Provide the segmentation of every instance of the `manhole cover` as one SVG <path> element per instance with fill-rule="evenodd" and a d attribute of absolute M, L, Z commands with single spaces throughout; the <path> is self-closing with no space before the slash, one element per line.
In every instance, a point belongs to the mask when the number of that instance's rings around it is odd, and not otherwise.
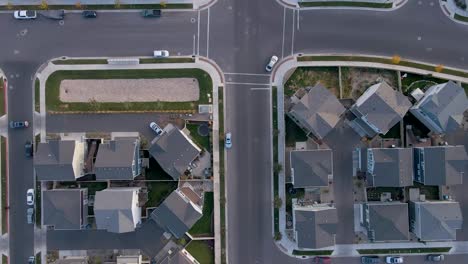
<path fill-rule="evenodd" d="M 195 18 L 191 18 L 191 23 L 195 23 L 196 21 L 196 19 Z"/>
<path fill-rule="evenodd" d="M 60 20 L 59 23 L 59 25 L 63 26 L 65 23 L 65 21 L 64 20 Z"/>
<path fill-rule="evenodd" d="M 209 134 L 209 127 L 206 125 L 200 125 L 198 128 L 198 134 L 201 136 L 208 136 Z"/>

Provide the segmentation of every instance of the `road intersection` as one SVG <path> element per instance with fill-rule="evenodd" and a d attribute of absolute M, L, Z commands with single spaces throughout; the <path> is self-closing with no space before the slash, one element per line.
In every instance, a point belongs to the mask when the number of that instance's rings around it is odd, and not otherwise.
<path fill-rule="evenodd" d="M 396 11 L 386 12 L 350 10 L 319 10 L 303 11 L 288 9 L 271 0 L 219 0 L 215 5 L 202 11 L 168 12 L 159 20 L 144 20 L 133 12 L 103 13 L 94 21 L 82 19 L 79 14 L 68 14 L 64 24 L 43 19 L 18 23 L 8 14 L 0 14 L 0 34 L 3 38 L 0 53 L 0 66 L 9 80 L 8 120 L 32 120 L 32 87 L 33 77 L 38 67 L 49 59 L 61 56 L 146 56 L 157 47 L 170 50 L 172 54 L 205 56 L 216 62 L 226 74 L 225 96 L 226 100 L 226 111 L 225 130 L 233 132 L 235 145 L 228 155 L 227 171 L 228 249 L 229 263 L 299 263 L 299 259 L 288 257 L 279 250 L 272 239 L 271 178 L 270 94 L 268 76 L 264 76 L 264 66 L 271 54 L 277 54 L 281 58 L 296 53 L 344 53 L 382 55 L 390 56 L 397 54 L 404 58 L 468 69 L 468 27 L 454 23 L 445 17 L 438 5 L 431 5 L 426 1 L 412 1 Z M 33 227 L 26 224 L 24 194 L 33 184 L 32 160 L 25 159 L 22 147 L 25 141 L 33 138 L 32 129 L 20 131 L 9 131 L 9 176 L 10 212 L 9 217 L 10 263 L 24 263 L 33 252 Z M 97 123 L 118 126 L 110 119 L 82 120 L 91 127 Z M 53 117 L 47 127 L 62 126 L 66 121 L 51 121 L 61 118 Z M 134 120 L 135 126 L 141 126 L 147 122 L 143 118 Z M 338 237 L 339 243 L 350 243 L 350 238 Z"/>

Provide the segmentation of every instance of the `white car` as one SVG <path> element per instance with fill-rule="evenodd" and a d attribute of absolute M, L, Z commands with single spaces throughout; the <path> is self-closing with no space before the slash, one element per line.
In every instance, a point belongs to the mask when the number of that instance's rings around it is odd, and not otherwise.
<path fill-rule="evenodd" d="M 273 66 L 277 63 L 278 59 L 278 57 L 274 55 L 270 58 L 270 60 L 268 64 L 267 64 L 265 69 L 266 69 L 267 72 L 271 72 L 273 68 Z"/>
<path fill-rule="evenodd" d="M 152 130 L 158 135 L 162 134 L 163 132 L 163 131 L 155 122 L 151 122 L 150 125 L 149 125 Z"/>
<path fill-rule="evenodd" d="M 386 259 L 386 263 L 390 264 L 397 263 L 403 263 L 403 257 L 397 256 L 386 256 L 385 261 Z"/>
<path fill-rule="evenodd" d="M 232 143 L 231 138 L 232 136 L 230 132 L 228 133 L 226 133 L 225 140 L 225 146 L 228 150 L 229 149 L 232 147 Z"/>
<path fill-rule="evenodd" d="M 37 14 L 36 11 L 28 10 L 19 10 L 14 12 L 14 18 L 17 19 L 25 20 L 26 19 L 33 19 L 37 18 Z"/>
<path fill-rule="evenodd" d="M 153 56 L 156 58 L 164 58 L 169 57 L 169 52 L 166 50 L 156 50 L 153 52 Z"/>
<path fill-rule="evenodd" d="M 27 192 L 27 205 L 31 206 L 34 205 L 34 190 L 32 189 L 28 189 Z"/>

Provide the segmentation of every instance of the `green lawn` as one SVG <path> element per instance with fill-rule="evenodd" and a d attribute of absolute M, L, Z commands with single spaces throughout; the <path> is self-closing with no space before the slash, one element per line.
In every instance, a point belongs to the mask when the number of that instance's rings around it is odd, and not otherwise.
<path fill-rule="evenodd" d="M 450 251 L 451 247 L 433 247 L 431 248 L 427 247 L 429 248 L 406 248 L 384 249 L 358 249 L 359 254 L 363 255 L 372 254 L 401 254 L 403 253 L 408 254 L 429 253 L 445 253 Z"/>
<path fill-rule="evenodd" d="M 0 78 L 0 116 L 5 114 L 6 113 L 5 104 L 5 96 L 4 96 L 6 91 L 6 87 L 2 86 L 4 85 L 3 78 Z"/>
<path fill-rule="evenodd" d="M 113 5 L 107 5 L 101 4 L 103 5 L 81 5 L 81 8 L 78 8 L 74 5 L 49 5 L 47 9 L 50 10 L 80 10 L 78 9 L 87 10 L 85 9 L 94 10 L 102 10 L 123 9 L 193 9 L 193 4 L 167 4 L 163 5 L 159 4 L 135 4 L 131 5 L 121 4 L 119 6 Z M 8 6 L 7 5 L 3 6 L 0 6 L 0 10 L 39 10 L 41 9 L 39 5 L 12 5 Z"/>
<path fill-rule="evenodd" d="M 375 187 L 371 188 L 367 188 L 367 199 L 370 201 L 380 201 L 380 195 L 385 192 L 387 192 L 391 193 L 391 195 L 392 199 L 396 201 L 400 200 L 403 196 L 403 189 L 399 187 Z"/>
<path fill-rule="evenodd" d="M 41 184 L 40 182 L 36 182 L 35 199 L 35 209 L 34 213 L 35 217 L 35 222 L 37 227 L 41 227 Z"/>
<path fill-rule="evenodd" d="M 53 64 L 58 65 L 70 65 L 89 64 L 108 64 L 108 63 L 107 59 L 67 59 L 63 60 L 56 60 L 52 61 Z"/>
<path fill-rule="evenodd" d="M 285 140 L 286 146 L 291 147 L 295 146 L 296 141 L 297 142 L 303 142 L 308 140 L 307 136 L 303 130 L 298 126 L 296 124 L 292 119 L 287 116 L 285 116 Z"/>
<path fill-rule="evenodd" d="M 197 130 L 200 125 L 198 124 L 186 124 L 187 129 L 190 131 L 190 136 L 197 144 L 199 146 L 202 148 L 203 148 L 209 152 L 211 152 L 210 141 L 209 135 L 207 136 L 203 136 L 199 135 Z"/>
<path fill-rule="evenodd" d="M 277 164 L 278 162 L 278 124 L 277 101 L 277 87 L 273 85 L 272 90 L 272 116 L 273 138 L 273 164 Z M 273 179 L 274 197 L 278 196 L 279 188 L 279 172 L 273 170 Z M 274 207 L 274 228 L 275 234 L 279 232 L 279 209 Z"/>
<path fill-rule="evenodd" d="M 185 249 L 200 263 L 203 264 L 210 264 L 214 263 L 214 251 L 213 247 L 206 243 L 206 242 L 198 240 L 192 240 Z"/>
<path fill-rule="evenodd" d="M 95 195 L 96 191 L 100 191 L 106 189 L 107 187 L 107 182 L 84 182 L 80 183 L 80 185 L 81 188 L 88 188 L 88 195 Z"/>
<path fill-rule="evenodd" d="M 319 7 L 323 6 L 324 7 L 357 7 L 376 8 L 391 8 L 393 7 L 393 3 L 380 3 L 358 2 L 336 1 L 332 1 L 334 2 L 301 2 L 299 3 L 300 7 Z"/>
<path fill-rule="evenodd" d="M 208 104 L 208 96 L 212 91 L 212 81 L 209 75 L 205 71 L 198 69 L 148 69 L 143 70 L 113 70 L 57 71 L 50 75 L 46 82 L 46 89 L 47 93 L 46 100 L 47 111 L 56 111 L 60 112 L 75 111 L 91 112 L 104 111 L 174 111 L 179 110 L 196 112 L 198 104 Z M 61 80 L 70 79 L 137 79 L 160 78 L 180 78 L 183 77 L 195 78 L 199 81 L 200 94 L 199 101 L 193 102 L 135 102 L 113 103 L 101 103 L 97 102 L 79 103 L 65 103 L 60 101 L 59 97 Z"/>
<path fill-rule="evenodd" d="M 192 227 L 189 232 L 192 236 L 212 236 L 212 229 L 213 211 L 214 201 L 213 192 L 206 192 L 204 195 L 203 215 Z"/>
<path fill-rule="evenodd" d="M 154 158 L 150 158 L 149 161 L 149 168 L 146 169 L 145 176 L 146 180 L 150 180 L 169 181 L 173 181 L 174 179 L 164 171 Z"/>
<path fill-rule="evenodd" d="M 319 250 L 309 251 L 293 250 L 293 255 L 298 255 L 311 256 L 324 255 L 328 255 L 328 256 L 332 254 L 333 252 L 333 250 Z"/>
<path fill-rule="evenodd" d="M 40 252 L 36 254 L 35 259 L 35 264 L 41 264 L 42 261 L 41 254 Z"/>
<path fill-rule="evenodd" d="M 40 81 L 37 77 L 35 80 L 35 92 L 34 97 L 35 107 L 35 111 L 40 112 Z"/>
<path fill-rule="evenodd" d="M 456 19 L 464 22 L 468 22 L 468 17 L 462 16 L 458 14 L 455 14 L 454 18 Z"/>
<path fill-rule="evenodd" d="M 468 95 L 468 83 L 462 83 L 462 87 L 464 88 L 466 94 Z"/>
<path fill-rule="evenodd" d="M 144 64 L 163 63 L 194 63 L 196 59 L 192 58 L 142 58 L 139 60 L 140 64 Z"/>
<path fill-rule="evenodd" d="M 439 200 L 439 190 L 438 186 L 434 186 L 424 185 L 420 183 L 416 182 L 414 182 L 414 186 L 412 187 L 419 188 L 420 190 L 420 194 L 424 194 L 428 200 Z"/>
<path fill-rule="evenodd" d="M 409 73 L 406 73 L 407 77 L 403 78 L 402 81 L 402 90 L 405 95 L 409 95 L 412 91 L 419 88 L 420 89 L 424 91 L 429 87 L 436 84 L 447 82 L 447 80 L 432 77 L 431 75 L 421 75 Z"/>
<path fill-rule="evenodd" d="M 2 254 L 2 263 L 4 264 L 8 264 L 8 257 L 7 256 Z"/>
<path fill-rule="evenodd" d="M 1 196 L 1 200 L 2 220 L 1 226 L 2 228 L 2 234 L 6 233 L 7 229 L 7 211 L 5 210 L 7 197 L 7 192 L 6 194 L 7 189 L 6 160 L 6 138 L 4 137 L 0 137 L 1 151 L 1 187 L 2 191 Z"/>
<path fill-rule="evenodd" d="M 170 193 L 176 189 L 177 189 L 177 182 L 175 181 L 168 181 L 166 182 L 147 182 L 148 192 L 148 200 L 145 205 L 147 207 L 155 207 L 159 206 Z"/>
<path fill-rule="evenodd" d="M 220 214 L 221 236 L 221 263 L 227 263 L 226 256 L 226 238 L 225 231 L 226 233 L 225 216 L 225 188 L 224 153 L 224 110 L 223 106 L 224 101 L 223 96 L 223 88 L 221 85 L 218 89 L 218 97 L 219 129 L 219 165 L 220 187 Z"/>

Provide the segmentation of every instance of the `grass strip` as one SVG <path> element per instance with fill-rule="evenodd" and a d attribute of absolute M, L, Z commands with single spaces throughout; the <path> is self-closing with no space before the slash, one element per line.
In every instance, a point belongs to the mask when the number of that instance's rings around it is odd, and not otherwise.
<path fill-rule="evenodd" d="M 53 64 L 58 65 L 70 65 L 89 64 L 108 64 L 108 63 L 107 59 L 67 59 L 63 60 L 56 60 L 52 61 Z"/>
<path fill-rule="evenodd" d="M 223 91 L 223 87 L 218 87 L 218 105 L 219 109 L 218 110 L 219 115 L 218 121 L 219 119 L 219 164 L 220 186 L 220 214 L 221 236 L 221 263 L 227 263 L 226 256 L 226 231 L 225 216 L 226 218 L 225 211 L 225 182 L 224 159 L 224 106 Z"/>
<path fill-rule="evenodd" d="M 196 236 L 212 236 L 212 225 L 213 213 L 214 199 L 213 192 L 206 192 L 204 195 L 203 215 L 192 227 L 189 232 L 191 235 Z"/>
<path fill-rule="evenodd" d="M 7 185 L 6 164 L 6 138 L 4 137 L 0 137 L 1 151 L 1 204 L 2 216 L 1 220 L 2 220 L 1 226 L 2 234 L 5 234 L 7 231 L 7 211 L 6 209 L 7 205 L 6 201 L 7 201 Z"/>
<path fill-rule="evenodd" d="M 47 111 L 69 112 L 72 111 L 95 112 L 102 111 L 163 111 L 167 110 L 176 111 L 180 110 L 193 111 L 197 111 L 198 104 L 207 104 L 209 100 L 208 94 L 211 94 L 212 86 L 212 80 L 208 73 L 199 69 L 145 69 L 141 70 L 85 70 L 57 71 L 50 75 L 46 82 L 46 103 Z M 67 103 L 61 102 L 59 98 L 60 90 L 60 84 L 62 80 L 81 79 L 150 79 L 152 78 L 196 78 L 199 83 L 199 88 L 200 94 L 199 101 L 187 102 L 134 102 L 112 103 L 103 103 L 94 101 L 85 103 Z"/>
<path fill-rule="evenodd" d="M 144 64 L 163 63 L 194 63 L 196 59 L 192 58 L 140 58 L 139 61 L 140 64 Z"/>
<path fill-rule="evenodd" d="M 397 64 L 393 63 L 392 59 L 386 58 L 373 57 L 359 56 L 302 56 L 297 58 L 298 61 L 354 61 L 371 62 L 403 66 L 421 69 L 424 70 L 436 72 L 437 66 L 407 61 L 401 61 Z M 441 73 L 453 75 L 468 78 L 468 72 L 466 72 L 450 69 L 442 68 Z"/>
<path fill-rule="evenodd" d="M 277 102 L 277 87 L 273 85 L 272 90 L 272 113 L 273 135 L 273 166 L 277 166 L 275 165 L 278 164 L 278 132 L 279 134 L 278 125 Z M 278 197 L 279 179 L 279 172 L 273 168 L 273 179 L 274 197 Z M 279 233 L 279 208 L 274 207 L 274 230 L 275 234 Z"/>
<path fill-rule="evenodd" d="M 10 5 L 0 6 L 0 10 L 19 10 L 17 9 L 26 10 L 87 10 L 102 10 L 135 9 L 193 9 L 193 4 L 131 4 L 118 4 L 111 5 L 99 4 L 97 5 L 81 5 L 79 8 L 75 5 L 48 5 L 46 9 L 38 5 Z"/>
<path fill-rule="evenodd" d="M 36 226 L 40 228 L 41 226 L 41 183 L 40 181 L 36 181 L 35 200 L 35 209 L 34 213 Z"/>
<path fill-rule="evenodd" d="M 393 3 L 380 3 L 360 2 L 338 1 L 335 1 L 331 2 L 301 2 L 299 3 L 300 7 L 356 7 L 375 8 L 391 8 L 393 7 Z"/>
<path fill-rule="evenodd" d="M 4 264 L 8 264 L 8 257 L 7 256 L 2 254 L 2 263 Z"/>
<path fill-rule="evenodd" d="M 0 78 L 0 115 L 4 115 L 6 113 L 5 104 L 5 97 L 6 87 L 4 87 L 4 83 L 3 78 Z"/>
<path fill-rule="evenodd" d="M 468 22 L 468 17 L 462 16 L 458 14 L 455 14 L 454 18 L 457 20 L 465 22 Z"/>
<path fill-rule="evenodd" d="M 450 251 L 451 247 L 429 247 L 425 248 L 401 248 L 379 249 L 357 249 L 358 253 L 363 255 L 372 254 L 398 254 L 403 253 L 408 254 L 429 253 L 445 253 Z"/>
<path fill-rule="evenodd" d="M 35 111 L 40 112 L 40 81 L 37 77 L 35 80 L 35 92 L 34 97 L 35 107 Z"/>
<path fill-rule="evenodd" d="M 293 250 L 293 255 L 313 256 L 318 256 L 323 255 L 328 256 L 332 254 L 333 252 L 333 250 L 321 250 L 307 251 L 297 250 Z"/>
<path fill-rule="evenodd" d="M 41 252 L 40 252 L 36 254 L 35 259 L 35 264 L 41 264 L 42 260 Z"/>
<path fill-rule="evenodd" d="M 202 240 L 192 240 L 185 249 L 200 263 L 206 264 L 210 264 L 214 263 L 214 252 L 212 247 Z"/>

